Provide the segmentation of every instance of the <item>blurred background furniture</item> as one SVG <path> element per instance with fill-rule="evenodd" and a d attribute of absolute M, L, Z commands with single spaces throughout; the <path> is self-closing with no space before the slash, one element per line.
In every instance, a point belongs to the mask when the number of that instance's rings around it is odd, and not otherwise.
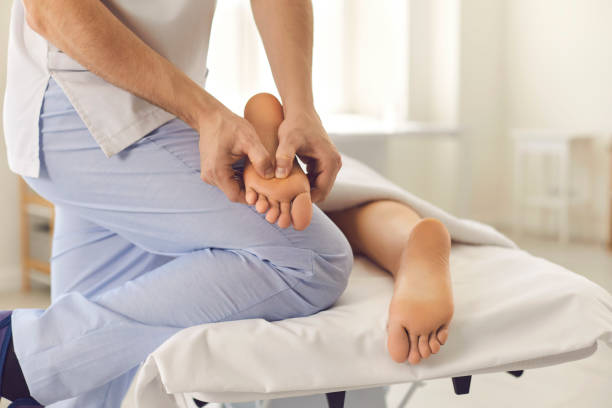
<path fill-rule="evenodd" d="M 51 238 L 53 234 L 54 216 L 54 212 L 53 205 L 30 189 L 28 185 L 20 177 L 20 202 L 21 246 L 22 291 L 29 291 L 31 286 L 31 280 L 33 276 L 33 272 L 49 276 L 50 270 Z"/>
<path fill-rule="evenodd" d="M 557 229 L 559 242 L 566 243 L 570 240 L 570 206 L 586 204 L 590 198 L 589 178 L 584 169 L 576 169 L 572 159 L 572 151 L 579 145 L 588 146 L 596 135 L 590 132 L 549 130 L 541 129 L 516 129 L 511 132 L 514 148 L 513 227 L 516 237 L 522 233 L 525 222 L 525 208 L 557 211 Z"/>

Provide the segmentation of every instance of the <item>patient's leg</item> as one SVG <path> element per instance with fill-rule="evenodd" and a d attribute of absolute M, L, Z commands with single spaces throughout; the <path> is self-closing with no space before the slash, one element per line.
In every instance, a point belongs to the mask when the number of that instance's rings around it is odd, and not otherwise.
<path fill-rule="evenodd" d="M 437 353 L 448 337 L 448 327 L 453 314 L 453 300 L 449 268 L 450 236 L 442 223 L 432 218 L 421 219 L 409 206 L 393 201 L 376 201 L 342 211 L 329 213 L 330 218 L 341 228 L 356 253 L 362 253 L 393 274 L 395 280 L 394 293 L 390 304 L 388 323 L 388 349 L 391 356 L 396 362 L 402 362 L 408 359 L 410 363 L 415 364 L 433 353 Z"/>
<path fill-rule="evenodd" d="M 279 227 L 286 228 L 293 224 L 295 230 L 303 230 L 309 225 L 312 215 L 312 206 L 309 181 L 296 160 L 289 176 L 284 179 L 265 179 L 259 176 L 249 162 L 245 168 L 244 179 L 247 202 L 251 205 L 256 205 L 256 210 L 261 213 L 266 213 L 266 220 L 271 223 L 278 223 Z M 259 137 L 270 154 L 274 157 L 278 144 L 278 128 L 283 119 L 283 112 L 282 107 L 276 98 L 270 94 L 257 94 L 248 101 L 245 107 L 245 117 L 254 127 Z"/>

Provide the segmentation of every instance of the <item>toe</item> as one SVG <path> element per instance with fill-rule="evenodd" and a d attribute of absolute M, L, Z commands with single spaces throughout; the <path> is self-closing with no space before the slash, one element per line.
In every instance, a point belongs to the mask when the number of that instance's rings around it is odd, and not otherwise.
<path fill-rule="evenodd" d="M 310 192 L 304 192 L 296 196 L 291 204 L 291 217 L 293 226 L 297 230 L 302 230 L 306 228 L 309 224 L 311 220 L 313 211 L 311 199 Z"/>
<path fill-rule="evenodd" d="M 265 218 L 269 223 L 274 224 L 278 220 L 280 213 L 280 209 L 278 201 L 274 201 L 270 200 L 270 208 L 267 213 Z"/>
<path fill-rule="evenodd" d="M 255 205 L 258 199 L 258 195 L 256 191 L 251 188 L 247 188 L 245 194 L 245 198 L 246 202 L 250 205 Z"/>
<path fill-rule="evenodd" d="M 441 346 L 436 336 L 436 332 L 432 332 L 429 338 L 429 345 L 432 353 L 435 354 L 439 352 Z"/>
<path fill-rule="evenodd" d="M 280 211 L 281 213 L 278 219 L 278 226 L 281 228 L 288 228 L 291 224 L 291 204 L 288 202 L 281 202 L 280 205 Z"/>
<path fill-rule="evenodd" d="M 263 194 L 259 194 L 259 196 L 256 205 L 256 210 L 260 213 L 264 213 L 268 210 L 269 206 L 268 200 L 267 199 Z"/>
<path fill-rule="evenodd" d="M 426 335 L 423 335 L 419 336 L 418 344 L 418 348 L 420 353 L 421 358 L 427 358 L 431 355 L 431 351 L 429 347 L 428 336 Z"/>
<path fill-rule="evenodd" d="M 438 332 L 437 334 L 437 338 L 440 344 L 443 345 L 444 345 L 448 337 L 448 328 L 447 326 L 443 326 Z"/>
<path fill-rule="evenodd" d="M 411 334 L 409 335 L 410 339 L 410 348 L 409 352 L 408 361 L 412 364 L 417 364 L 419 363 L 421 359 L 420 354 L 418 350 L 418 336 Z"/>
<path fill-rule="evenodd" d="M 401 324 L 392 322 L 388 324 L 388 336 L 387 345 L 390 355 L 394 361 L 400 363 L 405 361 L 408 357 L 410 347 L 409 338 L 404 328 Z"/>

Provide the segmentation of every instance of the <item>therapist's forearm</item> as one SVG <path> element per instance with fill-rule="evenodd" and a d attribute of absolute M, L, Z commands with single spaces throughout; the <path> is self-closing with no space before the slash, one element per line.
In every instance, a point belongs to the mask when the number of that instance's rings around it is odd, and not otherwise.
<path fill-rule="evenodd" d="M 261 0 L 251 0 L 253 15 L 266 51 L 276 85 L 282 99 L 286 115 L 306 109 L 313 110 L 312 77 L 313 16 L 311 0 L 279 0 L 275 1 Z"/>
<path fill-rule="evenodd" d="M 179 117 L 195 128 L 202 112 L 217 106 L 219 102 L 170 62 L 146 44 L 118 19 L 98 0 L 24 0 L 27 22 L 34 30 L 89 70 L 113 84 L 137 95 Z"/>

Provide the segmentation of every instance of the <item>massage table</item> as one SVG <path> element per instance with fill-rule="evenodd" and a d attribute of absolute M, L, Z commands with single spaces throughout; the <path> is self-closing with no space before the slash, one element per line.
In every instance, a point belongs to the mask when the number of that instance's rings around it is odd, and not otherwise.
<path fill-rule="evenodd" d="M 439 353 L 415 365 L 394 362 L 388 354 L 386 325 L 388 308 L 393 290 L 392 276 L 364 258 L 357 256 L 346 290 L 332 307 L 311 316 L 269 322 L 261 318 L 205 324 L 184 329 L 165 342 L 142 363 L 123 401 L 122 408 L 195 408 L 194 399 L 210 402 L 242 402 L 326 393 L 329 408 L 343 408 L 345 391 L 449 377 L 457 394 L 467 394 L 473 374 L 506 371 L 518 377 L 526 369 L 553 365 L 584 358 L 594 353 L 599 342 L 612 348 L 612 297 L 607 291 L 587 279 L 560 266 L 521 250 L 510 240 L 491 227 L 477 222 L 458 218 L 403 190 L 359 162 L 344 155 L 343 168 L 329 197 L 319 206 L 325 211 L 337 210 L 377 199 L 390 199 L 410 204 L 421 216 L 439 218 L 447 227 L 453 240 L 450 261 L 455 303 L 455 311 L 448 340 Z"/>

